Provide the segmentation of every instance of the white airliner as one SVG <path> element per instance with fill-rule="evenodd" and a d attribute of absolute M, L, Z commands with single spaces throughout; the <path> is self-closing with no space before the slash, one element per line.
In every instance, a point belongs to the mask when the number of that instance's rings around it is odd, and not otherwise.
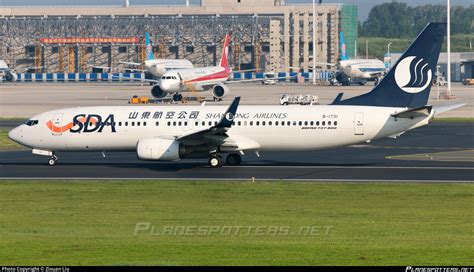
<path fill-rule="evenodd" d="M 57 152 L 80 151 L 94 151 L 98 152 L 119 151 L 136 152 L 139 159 L 157 161 L 177 161 L 183 158 L 196 157 L 209 158 L 209 165 L 214 168 L 222 166 L 223 162 L 220 154 L 227 154 L 226 162 L 230 165 L 237 165 L 241 163 L 241 156 L 247 152 L 276 151 L 316 150 L 340 147 L 374 140 L 386 137 L 397 137 L 407 131 L 429 124 L 435 115 L 462 106 L 456 105 L 436 107 L 427 104 L 433 76 L 446 29 L 446 23 L 430 23 L 417 38 L 386 76 L 371 92 L 341 101 L 342 94 L 338 95 L 331 105 L 305 106 L 290 106 L 268 105 L 239 106 L 240 97 L 235 98 L 230 106 L 178 106 L 174 105 L 158 106 L 118 106 L 73 108 L 54 110 L 35 116 L 22 125 L 9 132 L 9 137 L 16 142 L 33 149 L 34 154 L 49 156 L 49 165 L 55 165 L 57 160 Z"/>
<path fill-rule="evenodd" d="M 146 59 L 144 63 L 145 72 L 147 72 L 154 76 L 154 77 L 159 78 L 169 70 L 179 69 L 194 68 L 193 64 L 187 59 L 155 59 L 152 48 L 151 40 L 147 31 L 145 33 L 146 55 Z M 143 63 L 127 62 L 119 62 L 125 64 L 132 66 L 141 66 Z M 136 68 L 132 70 L 137 70 Z"/>
<path fill-rule="evenodd" d="M 341 55 L 341 59 L 336 65 L 338 71 L 336 74 L 336 79 L 343 85 L 349 85 L 354 82 L 361 84 L 365 84 L 367 80 L 375 79 L 377 80 L 386 72 L 386 68 L 384 64 L 381 60 L 375 59 L 349 59 L 346 49 L 346 45 L 344 41 L 344 37 L 342 32 L 340 32 Z"/>
<path fill-rule="evenodd" d="M 205 67 L 182 69 L 177 69 L 164 73 L 161 77 L 161 79 L 156 81 L 157 85 L 153 86 L 152 93 L 153 97 L 161 98 L 171 93 L 174 94 L 173 100 L 178 101 L 182 99 L 181 92 L 204 91 L 212 89 L 213 97 L 220 99 L 229 93 L 229 88 L 225 84 L 228 80 L 231 74 L 231 70 L 228 64 L 228 50 L 230 38 L 230 34 L 226 34 L 221 58 L 218 66 Z"/>
<path fill-rule="evenodd" d="M 13 82 L 17 81 L 18 80 L 18 76 L 16 72 L 8 67 L 7 63 L 3 60 L 0 60 L 0 78 L 2 78 L 2 80 Z"/>

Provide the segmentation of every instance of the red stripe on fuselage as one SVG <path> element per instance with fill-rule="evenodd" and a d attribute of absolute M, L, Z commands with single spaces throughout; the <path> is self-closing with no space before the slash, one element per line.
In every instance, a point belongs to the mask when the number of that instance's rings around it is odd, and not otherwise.
<path fill-rule="evenodd" d="M 223 79 L 227 79 L 230 75 L 230 68 L 225 68 L 224 70 L 216 73 L 200 77 L 190 80 L 184 81 L 184 83 L 193 83 L 203 81 L 212 80 Z"/>

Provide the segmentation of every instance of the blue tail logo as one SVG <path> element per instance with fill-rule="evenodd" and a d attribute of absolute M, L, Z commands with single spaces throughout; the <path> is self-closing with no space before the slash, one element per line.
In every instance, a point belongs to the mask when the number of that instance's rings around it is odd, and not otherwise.
<path fill-rule="evenodd" d="M 348 60 L 349 58 L 347 54 L 347 52 L 346 45 L 344 40 L 344 36 L 343 32 L 341 32 L 339 33 L 340 37 L 340 43 L 341 51 L 341 55 L 340 59 L 343 60 Z"/>
<path fill-rule="evenodd" d="M 408 56 L 401 60 L 398 64 L 396 68 L 394 77 L 397 84 L 399 88 L 408 93 L 418 93 L 426 89 L 431 82 L 432 76 L 432 72 L 429 67 L 429 63 L 422 58 L 414 56 Z"/>
<path fill-rule="evenodd" d="M 146 58 L 147 60 L 154 59 L 154 56 L 150 39 L 148 32 L 145 32 L 145 36 L 146 52 Z"/>

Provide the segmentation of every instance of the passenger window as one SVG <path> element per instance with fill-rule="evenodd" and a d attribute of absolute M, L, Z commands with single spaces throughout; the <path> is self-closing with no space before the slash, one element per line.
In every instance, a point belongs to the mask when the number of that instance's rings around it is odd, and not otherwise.
<path fill-rule="evenodd" d="M 279 122 L 277 120 L 275 123 L 275 126 L 278 126 Z"/>
<path fill-rule="evenodd" d="M 325 126 L 325 121 L 322 121 L 322 126 Z"/>
<path fill-rule="evenodd" d="M 244 121 L 244 126 L 247 126 L 247 121 Z"/>
<path fill-rule="evenodd" d="M 135 122 L 131 122 L 131 126 L 134 126 L 135 124 Z"/>
<path fill-rule="evenodd" d="M 159 122 L 157 120 L 155 124 L 157 126 L 159 126 Z"/>
<path fill-rule="evenodd" d="M 140 126 L 141 123 L 139 122 L 137 122 L 137 126 Z"/>
<path fill-rule="evenodd" d="M 319 126 L 320 124 L 320 122 L 318 121 L 316 121 L 316 126 Z"/>
<path fill-rule="evenodd" d="M 195 125 L 196 126 L 198 126 L 198 122 L 196 120 Z"/>
<path fill-rule="evenodd" d="M 313 126 L 314 125 L 314 121 L 310 121 L 310 126 Z"/>
<path fill-rule="evenodd" d="M 215 120 L 214 125 L 217 125 L 218 122 L 216 121 Z"/>
<path fill-rule="evenodd" d="M 205 122 L 203 120 L 202 125 L 203 126 L 205 126 Z"/>
<path fill-rule="evenodd" d="M 287 126 L 290 126 L 291 125 L 291 121 L 287 121 Z"/>
<path fill-rule="evenodd" d="M 337 121 L 334 121 L 334 126 L 337 126 Z"/>
<path fill-rule="evenodd" d="M 265 126 L 265 121 L 262 121 L 262 126 Z"/>
<path fill-rule="evenodd" d="M 212 126 L 212 122 L 210 120 L 208 123 L 209 126 Z"/>
<path fill-rule="evenodd" d="M 260 124 L 260 122 L 258 121 L 256 121 L 256 126 L 259 126 Z"/>
<path fill-rule="evenodd" d="M 328 121 L 328 125 L 331 126 L 331 121 Z"/>
<path fill-rule="evenodd" d="M 171 124 L 172 123 L 168 121 L 167 125 L 170 126 Z"/>
<path fill-rule="evenodd" d="M 176 126 L 176 122 L 173 122 L 173 126 Z"/>
<path fill-rule="evenodd" d="M 241 121 L 238 121 L 238 126 L 241 126 Z"/>
<path fill-rule="evenodd" d="M 180 120 L 178 123 L 178 126 L 181 126 L 182 124 L 182 122 Z"/>
<path fill-rule="evenodd" d="M 308 124 L 307 120 L 306 122 L 305 120 L 304 125 L 307 126 Z"/>
<path fill-rule="evenodd" d="M 128 126 L 128 122 L 125 122 L 125 126 Z"/>
<path fill-rule="evenodd" d="M 268 125 L 271 126 L 272 125 L 272 121 L 269 121 Z"/>
<path fill-rule="evenodd" d="M 293 121 L 293 126 L 296 126 L 297 124 L 297 122 L 295 121 Z"/>
<path fill-rule="evenodd" d="M 119 121 L 118 126 L 122 126 L 122 122 L 120 122 Z"/>
<path fill-rule="evenodd" d="M 250 121 L 249 125 L 252 126 L 253 126 L 253 121 Z"/>
<path fill-rule="evenodd" d="M 183 125 L 187 126 L 188 125 L 187 121 L 183 123 L 185 124 Z"/>

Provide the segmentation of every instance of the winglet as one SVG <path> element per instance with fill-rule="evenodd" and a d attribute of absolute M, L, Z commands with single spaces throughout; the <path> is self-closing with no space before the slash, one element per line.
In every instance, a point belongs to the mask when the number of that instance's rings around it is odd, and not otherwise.
<path fill-rule="evenodd" d="M 344 93 L 339 93 L 335 99 L 334 99 L 332 103 L 333 105 L 336 104 L 341 101 Z"/>
<path fill-rule="evenodd" d="M 240 97 L 235 97 L 233 101 L 229 107 L 226 111 L 221 119 L 218 123 L 218 124 L 213 127 L 215 128 L 230 128 L 234 120 L 235 115 L 240 102 Z"/>

